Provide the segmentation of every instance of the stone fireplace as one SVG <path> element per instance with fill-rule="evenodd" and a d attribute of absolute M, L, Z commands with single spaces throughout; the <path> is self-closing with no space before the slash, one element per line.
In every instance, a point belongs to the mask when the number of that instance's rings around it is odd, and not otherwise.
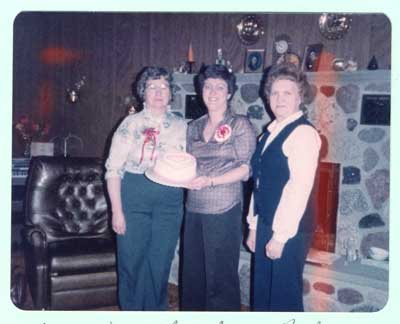
<path fill-rule="evenodd" d="M 328 265 L 306 265 L 304 276 L 304 287 L 306 310 L 311 311 L 375 311 L 380 309 L 386 304 L 388 292 L 388 261 L 377 261 L 369 259 L 369 247 L 374 246 L 389 250 L 389 171 L 390 149 L 390 70 L 378 70 L 372 71 L 307 73 L 311 88 L 306 99 L 306 111 L 309 119 L 320 133 L 323 144 L 321 155 L 321 165 L 319 174 L 318 223 L 313 245 L 315 249 L 330 253 L 335 256 L 333 263 Z M 232 106 L 237 113 L 247 115 L 259 134 L 271 118 L 265 111 L 262 101 L 259 97 L 259 83 L 261 75 L 257 73 L 237 74 L 238 90 L 232 100 Z M 193 75 L 183 74 L 175 74 L 175 95 L 172 108 L 177 114 L 186 115 L 186 97 L 193 99 L 195 92 L 193 84 Z M 242 248 L 239 272 L 241 276 L 242 302 L 248 304 L 249 292 L 250 254 Z M 178 283 L 178 252 L 172 266 L 170 281 Z M 357 256 L 357 260 L 348 262 L 345 257 L 350 252 Z"/>

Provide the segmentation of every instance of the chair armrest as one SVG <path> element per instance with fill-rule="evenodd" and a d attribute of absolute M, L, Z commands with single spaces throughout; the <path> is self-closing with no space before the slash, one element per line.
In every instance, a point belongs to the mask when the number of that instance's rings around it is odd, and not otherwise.
<path fill-rule="evenodd" d="M 34 227 L 29 227 L 24 230 L 26 239 L 29 244 L 35 247 L 45 249 L 47 248 L 47 239 L 46 234 L 41 228 L 37 226 L 32 226 Z"/>
<path fill-rule="evenodd" d="M 30 288 L 35 309 L 44 309 L 48 308 L 49 276 L 48 266 L 47 245 L 46 234 L 38 227 L 30 227 L 25 230 L 26 245 L 25 250 L 26 274 Z"/>

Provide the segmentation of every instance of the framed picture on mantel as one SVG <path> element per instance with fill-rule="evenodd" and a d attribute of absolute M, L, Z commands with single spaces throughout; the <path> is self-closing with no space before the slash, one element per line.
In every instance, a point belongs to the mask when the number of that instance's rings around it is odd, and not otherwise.
<path fill-rule="evenodd" d="M 244 72 L 247 73 L 260 73 L 263 71 L 265 58 L 265 50 L 263 49 L 247 49 L 246 52 L 244 68 Z"/>
<path fill-rule="evenodd" d="M 320 59 L 323 48 L 323 44 L 321 43 L 317 43 L 319 44 L 314 44 L 306 46 L 305 48 L 302 66 L 302 70 L 306 72 L 314 72 L 318 70 L 319 66 Z"/>

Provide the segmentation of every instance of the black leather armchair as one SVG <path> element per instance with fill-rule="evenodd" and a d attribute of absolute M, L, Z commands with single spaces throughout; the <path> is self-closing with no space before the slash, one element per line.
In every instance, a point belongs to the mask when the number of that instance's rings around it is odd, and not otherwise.
<path fill-rule="evenodd" d="M 25 213 L 25 227 L 24 232 L 26 273 L 35 309 L 85 309 L 117 304 L 115 240 L 109 225 L 109 215 L 102 177 L 103 172 L 101 160 L 93 158 L 33 157 L 31 163 L 27 183 Z"/>

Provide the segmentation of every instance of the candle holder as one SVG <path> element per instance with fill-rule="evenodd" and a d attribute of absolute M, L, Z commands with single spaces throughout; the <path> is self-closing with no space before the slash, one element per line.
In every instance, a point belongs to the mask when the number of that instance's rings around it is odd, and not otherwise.
<path fill-rule="evenodd" d="M 185 65 L 185 69 L 189 75 L 190 74 L 195 73 L 195 67 L 196 65 L 194 61 L 187 61 Z"/>

